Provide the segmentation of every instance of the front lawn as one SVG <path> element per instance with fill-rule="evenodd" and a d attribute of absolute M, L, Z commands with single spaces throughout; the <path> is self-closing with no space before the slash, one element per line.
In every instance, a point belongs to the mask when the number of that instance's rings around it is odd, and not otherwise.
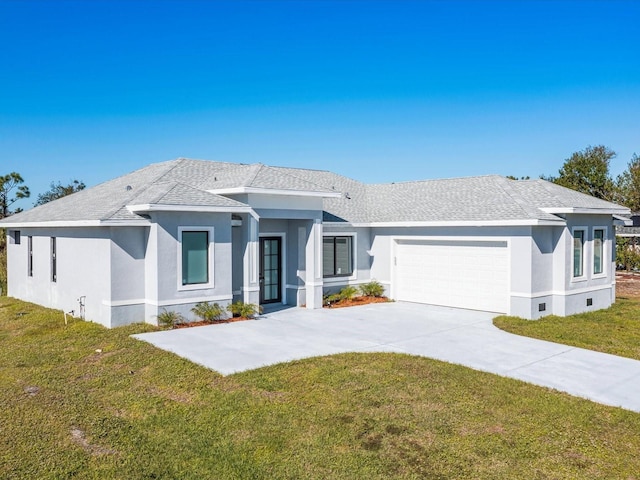
<path fill-rule="evenodd" d="M 75 478 L 234 479 L 325 479 L 382 478 L 485 479 L 640 478 L 640 414 L 598 404 L 513 380 L 419 357 L 395 354 L 347 354 L 304 360 L 225 377 L 129 337 L 133 333 L 153 329 L 144 325 L 107 330 L 92 323 L 73 320 L 65 327 L 61 313 L 0 296 L 0 478 L 49 479 Z"/>
<path fill-rule="evenodd" d="M 640 360 L 640 298 L 618 298 L 615 304 L 608 309 L 591 312 L 565 317 L 548 316 L 534 321 L 505 316 L 501 316 L 494 319 L 494 325 L 506 331 L 516 334 L 550 341 L 598 351 Z"/>

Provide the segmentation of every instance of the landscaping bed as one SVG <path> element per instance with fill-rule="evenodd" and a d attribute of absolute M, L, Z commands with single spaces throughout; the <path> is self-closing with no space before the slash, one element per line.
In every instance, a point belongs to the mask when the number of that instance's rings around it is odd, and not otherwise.
<path fill-rule="evenodd" d="M 374 280 L 364 284 L 362 284 L 358 287 L 348 285 L 342 288 L 339 292 L 326 294 L 323 298 L 323 306 L 326 308 L 335 308 L 348 307 L 376 303 L 383 303 L 391 301 L 384 295 L 384 286 L 379 282 Z"/>
<path fill-rule="evenodd" d="M 628 272 L 616 272 L 616 297 L 640 298 L 640 273 Z"/>
<path fill-rule="evenodd" d="M 325 304 L 323 308 L 338 308 L 356 306 L 369 304 L 374 303 L 384 303 L 392 301 L 384 296 L 378 297 L 370 296 L 366 296 L 362 295 L 349 299 L 339 300 L 333 303 Z"/>

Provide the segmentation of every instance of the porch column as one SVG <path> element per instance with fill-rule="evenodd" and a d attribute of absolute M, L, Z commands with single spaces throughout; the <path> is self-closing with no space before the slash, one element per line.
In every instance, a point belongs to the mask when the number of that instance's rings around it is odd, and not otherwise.
<path fill-rule="evenodd" d="M 315 219 L 311 225 L 306 245 L 306 308 L 311 309 L 322 308 L 323 284 L 323 247 L 323 227 L 321 219 Z"/>
<path fill-rule="evenodd" d="M 158 289 L 159 274 L 158 233 L 158 224 L 154 220 L 150 225 L 144 262 L 145 274 L 145 322 L 157 325 L 158 305 L 159 298 Z"/>
<path fill-rule="evenodd" d="M 244 232 L 245 248 L 243 259 L 243 283 L 242 290 L 244 302 L 258 305 L 260 300 L 259 287 L 259 222 L 252 216 L 247 214 L 247 227 Z"/>

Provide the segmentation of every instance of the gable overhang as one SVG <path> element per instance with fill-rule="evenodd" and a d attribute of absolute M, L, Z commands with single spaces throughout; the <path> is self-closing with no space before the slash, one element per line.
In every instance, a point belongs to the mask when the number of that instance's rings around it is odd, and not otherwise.
<path fill-rule="evenodd" d="M 611 215 L 613 216 L 618 215 L 630 215 L 630 210 L 624 207 L 616 208 L 600 208 L 578 207 L 542 207 L 538 210 L 551 214 L 588 214 Z"/>
<path fill-rule="evenodd" d="M 59 228 L 70 227 L 68 228 L 79 227 L 94 227 L 117 226 L 146 226 L 150 225 L 149 220 L 145 219 L 136 220 L 132 219 L 130 220 L 77 220 L 71 221 L 67 220 L 47 221 L 25 222 L 8 222 L 0 224 L 0 228 L 50 228 L 52 227 Z"/>
<path fill-rule="evenodd" d="M 324 225 L 329 226 L 373 227 L 490 227 L 513 226 L 562 226 L 567 225 L 565 221 L 559 218 L 558 220 L 548 220 L 530 219 L 516 220 L 466 221 L 415 221 L 393 222 L 323 222 Z"/>
<path fill-rule="evenodd" d="M 633 220 L 629 218 L 617 215 L 613 215 L 613 221 L 614 225 L 619 226 L 633 226 Z"/>
<path fill-rule="evenodd" d="M 210 193 L 221 195 L 252 194 L 261 194 L 270 195 L 289 196 L 315 197 L 326 198 L 340 198 L 344 194 L 338 192 L 303 190 L 273 189 L 268 188 L 246 187 L 232 187 L 234 188 L 229 188 L 210 190 L 206 190 Z"/>
<path fill-rule="evenodd" d="M 204 213 L 247 213 L 257 219 L 260 218 L 254 210 L 254 209 L 248 206 L 222 206 L 200 205 L 177 205 L 155 204 L 140 204 L 136 205 L 127 205 L 127 209 L 132 213 L 137 214 L 145 214 L 155 212 L 181 212 Z"/>

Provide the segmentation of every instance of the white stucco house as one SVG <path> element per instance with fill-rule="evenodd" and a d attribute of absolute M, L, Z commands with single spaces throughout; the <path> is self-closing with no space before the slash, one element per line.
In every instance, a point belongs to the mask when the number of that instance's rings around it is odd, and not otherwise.
<path fill-rule="evenodd" d="M 2 220 L 0 226 L 8 231 L 8 295 L 75 314 L 110 327 L 141 321 L 154 322 L 163 308 L 191 317 L 190 309 L 199 301 L 226 303 L 239 299 L 259 304 L 280 303 L 321 309 L 323 292 L 375 280 L 381 281 L 391 299 L 505 313 L 531 319 L 551 314 L 564 315 L 608 307 L 615 301 L 614 226 L 617 218 L 631 213 L 625 208 L 540 180 L 518 181 L 492 176 L 370 185 L 327 171 L 181 159 L 150 165 L 137 171 Z"/>

